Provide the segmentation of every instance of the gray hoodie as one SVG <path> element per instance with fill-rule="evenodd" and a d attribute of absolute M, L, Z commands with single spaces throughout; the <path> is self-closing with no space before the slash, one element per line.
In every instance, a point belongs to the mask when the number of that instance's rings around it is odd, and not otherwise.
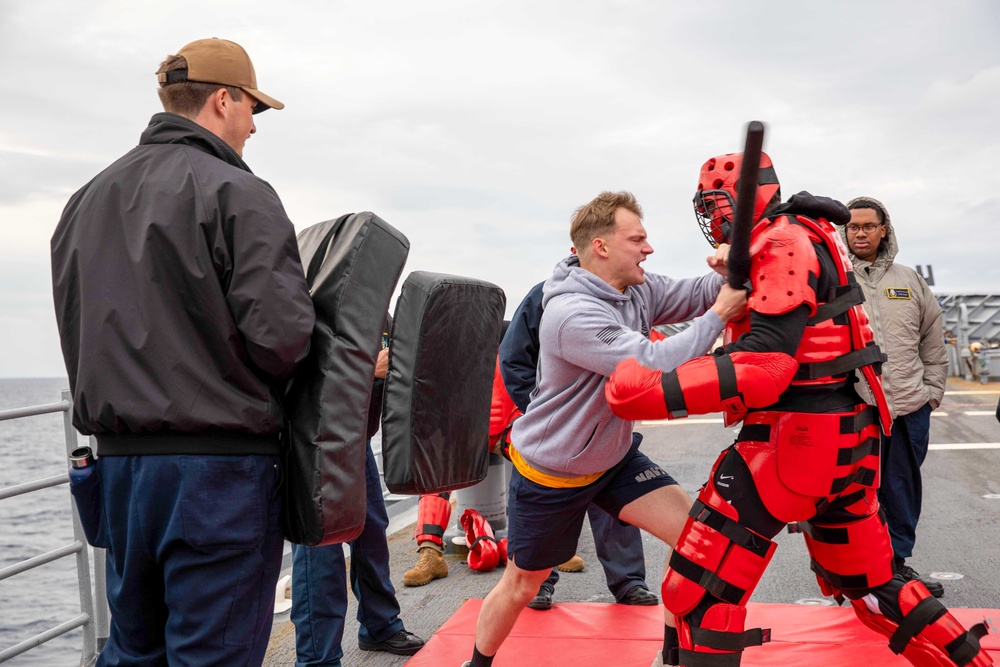
<path fill-rule="evenodd" d="M 881 210 L 885 219 L 886 235 L 881 242 L 874 262 L 868 262 L 850 253 L 856 279 L 863 288 L 866 300 L 863 306 L 870 319 L 876 342 L 889 359 L 882 367 L 882 382 L 892 417 L 910 414 L 932 400 L 935 408 L 943 397 L 947 372 L 947 355 L 944 342 L 942 312 L 936 299 L 924 280 L 912 269 L 894 262 L 898 246 L 888 212 L 882 202 L 870 197 L 857 197 L 847 204 L 869 203 Z M 866 385 L 860 383 L 856 386 L 866 401 L 871 402 Z M 841 226 L 842 238 L 847 246 L 846 228 Z"/>
<path fill-rule="evenodd" d="M 711 309 L 724 280 L 715 272 L 696 278 L 676 280 L 660 274 L 646 273 L 643 285 L 630 286 L 622 293 L 591 272 L 581 268 L 575 255 L 561 261 L 544 286 L 537 380 L 526 414 L 514 423 L 511 440 L 519 453 L 534 469 L 553 475 L 574 477 L 604 472 L 620 462 L 629 450 L 633 422 L 614 416 L 604 396 L 604 382 L 619 362 L 632 356 L 647 367 L 668 371 L 694 357 L 706 353 L 722 331 L 724 323 Z M 692 326 L 679 334 L 655 343 L 648 339 L 651 326 L 692 320 Z"/>

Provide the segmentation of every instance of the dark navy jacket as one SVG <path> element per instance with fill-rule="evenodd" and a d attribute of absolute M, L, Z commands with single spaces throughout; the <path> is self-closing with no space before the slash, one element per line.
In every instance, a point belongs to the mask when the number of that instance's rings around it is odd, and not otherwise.
<path fill-rule="evenodd" d="M 500 344 L 499 353 L 501 374 L 505 386 L 511 398 L 522 413 L 526 411 L 532 392 L 536 385 L 536 370 L 539 351 L 539 329 L 542 313 L 542 292 L 544 281 L 534 286 L 520 303 Z"/>

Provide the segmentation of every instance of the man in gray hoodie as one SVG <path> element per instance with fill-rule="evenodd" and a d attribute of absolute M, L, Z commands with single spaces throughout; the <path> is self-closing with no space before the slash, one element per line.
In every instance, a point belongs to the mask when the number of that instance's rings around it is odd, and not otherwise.
<path fill-rule="evenodd" d="M 653 250 L 648 243 L 640 206 L 629 192 L 603 193 L 574 213 L 570 235 L 578 254 L 562 260 L 544 286 L 537 385 L 525 415 L 513 424 L 511 456 L 514 466 L 508 499 L 510 561 L 498 585 L 486 596 L 477 624 L 476 643 L 469 667 L 488 667 L 520 614 L 553 568 L 574 555 L 587 507 L 592 502 L 619 519 L 643 529 L 669 544 L 675 543 L 693 502 L 676 481 L 638 450 L 641 436 L 632 432 L 633 422 L 613 415 L 604 395 L 604 383 L 619 362 L 633 356 L 647 366 L 667 371 L 709 349 L 727 322 L 745 314 L 746 294 L 723 283 L 728 246 L 723 246 L 707 261 L 716 273 L 680 280 L 645 272 L 641 264 Z M 655 344 L 648 337 L 652 326 L 694 319 L 689 329 Z"/>
<path fill-rule="evenodd" d="M 921 578 L 904 560 L 911 556 L 915 540 L 915 530 L 921 510 L 922 486 L 920 467 L 928 451 L 930 413 L 940 405 L 944 393 L 947 367 L 941 308 L 924 280 L 913 269 L 893 262 L 899 248 L 888 213 L 882 202 L 870 197 L 858 197 L 848 202 L 852 220 L 840 231 L 850 251 L 856 279 L 866 293 L 864 307 L 869 317 L 876 342 L 889 358 L 882 368 L 882 383 L 893 420 L 891 437 L 884 440 L 882 456 L 882 481 L 878 492 L 879 502 L 885 510 L 893 549 L 895 570 L 907 581 L 919 579 L 935 597 L 941 597 L 944 591 L 941 582 Z"/>

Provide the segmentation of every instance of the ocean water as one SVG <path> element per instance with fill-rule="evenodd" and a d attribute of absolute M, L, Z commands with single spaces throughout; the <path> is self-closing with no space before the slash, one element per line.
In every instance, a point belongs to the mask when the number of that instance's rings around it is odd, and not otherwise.
<path fill-rule="evenodd" d="M 0 581 L 0 650 L 7 649 L 80 614 L 79 594 L 74 557 L 70 556 Z M 71 543 L 73 539 L 71 515 L 72 501 L 67 484 L 0 501 L 0 567 L 6 567 Z M 58 475 L 67 470 L 66 447 L 62 412 L 0 422 L 0 488 Z M 69 387 L 65 379 L 0 379 L 0 410 L 60 402 L 62 390 Z M 5 663 L 14 667 L 41 666 L 54 667 L 79 665 L 83 632 L 77 628 Z"/>

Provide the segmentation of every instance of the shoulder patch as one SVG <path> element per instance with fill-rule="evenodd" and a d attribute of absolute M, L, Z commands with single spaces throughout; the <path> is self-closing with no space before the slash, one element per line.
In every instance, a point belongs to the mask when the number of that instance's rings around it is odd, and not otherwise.
<path fill-rule="evenodd" d="M 625 330 L 619 325 L 609 325 L 603 329 L 597 334 L 597 338 L 606 344 L 610 345 L 613 341 L 625 333 Z"/>
<path fill-rule="evenodd" d="M 897 288 L 889 287 L 885 289 L 888 299 L 898 299 L 911 300 L 911 293 L 909 288 Z"/>

